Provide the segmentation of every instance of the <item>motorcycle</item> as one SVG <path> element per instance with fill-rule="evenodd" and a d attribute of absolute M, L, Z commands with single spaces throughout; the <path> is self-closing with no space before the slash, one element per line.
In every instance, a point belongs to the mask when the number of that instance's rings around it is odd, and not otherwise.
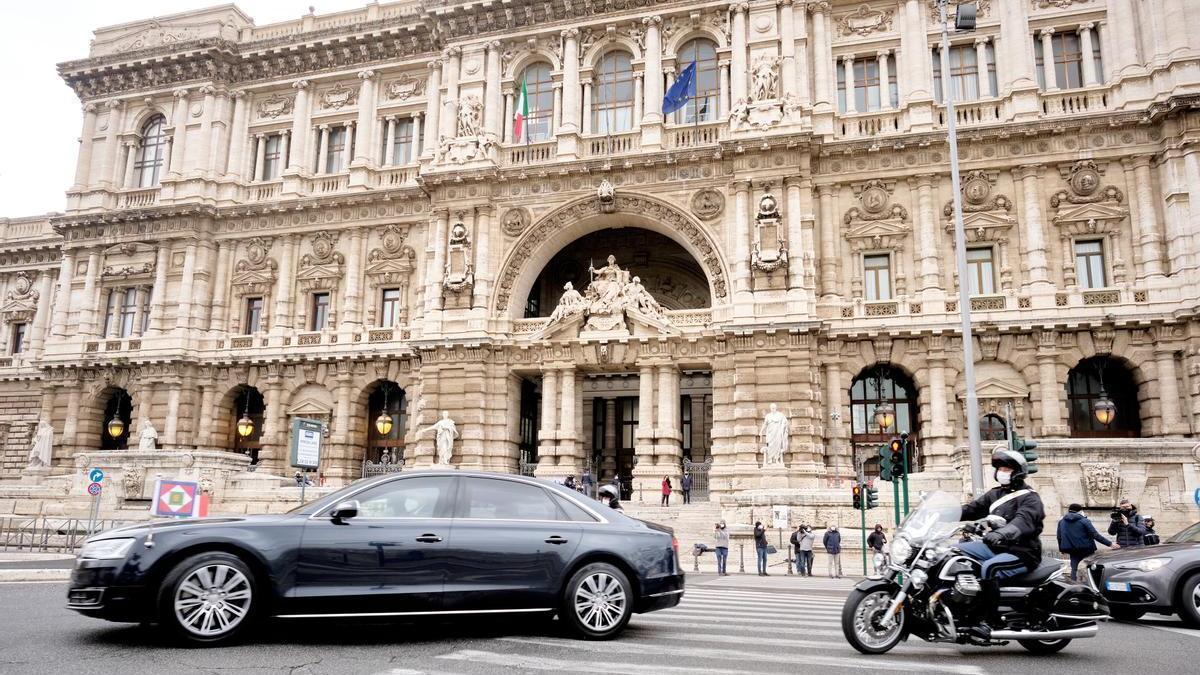
<path fill-rule="evenodd" d="M 842 614 L 842 630 L 849 644 L 865 654 L 884 654 L 912 634 L 926 641 L 1000 647 L 1014 640 L 1033 654 L 1050 654 L 1062 650 L 1074 639 L 1091 638 L 1098 634 L 1098 622 L 1110 618 L 1105 599 L 1087 586 L 1073 583 L 1065 576 L 1061 561 L 1044 560 L 1035 570 L 1000 580 L 999 607 L 989 608 L 980 596 L 981 562 L 956 548 L 959 541 L 979 539 L 988 527 L 999 528 L 1006 522 L 997 515 L 961 524 L 961 503 L 946 492 L 932 492 L 901 523 L 883 565 L 887 569 L 858 583 L 846 600 Z M 959 629 L 973 617 L 986 615 L 992 629 L 987 637 Z"/>

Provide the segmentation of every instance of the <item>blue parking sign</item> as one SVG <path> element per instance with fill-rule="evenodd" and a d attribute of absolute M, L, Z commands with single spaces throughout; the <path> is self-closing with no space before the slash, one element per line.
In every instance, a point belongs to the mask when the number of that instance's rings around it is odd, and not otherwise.
<path fill-rule="evenodd" d="M 1200 507 L 1200 488 L 1197 488 L 1194 493 L 1194 500 L 1198 507 L 1199 505 Z"/>
<path fill-rule="evenodd" d="M 100 483 L 105 475 L 103 471 L 99 468 L 94 468 L 90 470 L 88 474 L 90 482 L 95 483 Z"/>

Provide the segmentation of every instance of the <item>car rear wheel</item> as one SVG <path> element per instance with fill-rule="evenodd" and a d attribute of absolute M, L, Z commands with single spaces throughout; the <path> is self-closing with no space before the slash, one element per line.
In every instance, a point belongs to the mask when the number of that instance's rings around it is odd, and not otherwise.
<path fill-rule="evenodd" d="M 1018 640 L 1019 644 L 1031 653 L 1039 655 L 1046 655 L 1055 653 L 1062 650 L 1071 643 L 1072 639 L 1060 639 L 1056 640 Z"/>
<path fill-rule="evenodd" d="M 159 619 L 175 636 L 187 642 L 210 645 L 232 641 L 251 624 L 257 612 L 259 602 L 254 575 L 245 562 L 236 556 L 223 552 L 208 552 L 192 556 L 177 564 L 166 576 L 160 590 L 159 603 Z"/>
<path fill-rule="evenodd" d="M 594 640 L 611 639 L 622 631 L 631 617 L 633 608 L 633 597 L 632 588 L 625 574 L 619 568 L 607 563 L 591 563 L 578 570 L 571 578 L 564 590 L 560 617 L 574 634 L 585 639 Z"/>
<path fill-rule="evenodd" d="M 1181 599 L 1179 613 L 1185 622 L 1195 627 L 1200 627 L 1200 574 L 1194 574 L 1183 582 L 1181 588 Z"/>

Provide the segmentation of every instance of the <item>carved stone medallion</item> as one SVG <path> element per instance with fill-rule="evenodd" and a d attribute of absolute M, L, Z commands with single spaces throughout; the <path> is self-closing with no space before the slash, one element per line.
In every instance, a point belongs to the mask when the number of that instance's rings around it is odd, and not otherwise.
<path fill-rule="evenodd" d="M 384 252 L 390 255 L 395 255 L 401 250 L 407 235 L 407 230 L 395 224 L 391 224 L 386 227 L 381 239 L 381 244 Z"/>
<path fill-rule="evenodd" d="M 1095 163 L 1089 160 L 1085 160 L 1077 163 L 1072 167 L 1068 183 L 1075 194 L 1081 197 L 1090 197 L 1100 188 L 1100 175 Z"/>
<path fill-rule="evenodd" d="M 860 197 L 864 211 L 868 214 L 874 215 L 883 213 L 887 206 L 890 198 L 889 192 L 883 184 L 879 181 L 870 181 L 864 188 Z"/>
<path fill-rule="evenodd" d="M 693 213 L 702 219 L 708 220 L 716 217 L 722 212 L 725 204 L 725 199 L 723 195 L 720 191 L 713 189 L 702 189 L 693 194 L 690 206 Z"/>
<path fill-rule="evenodd" d="M 986 202 L 991 192 L 991 183 L 982 172 L 975 171 L 970 173 L 966 178 L 963 185 L 963 196 L 966 202 L 973 205 L 980 205 Z"/>
<path fill-rule="evenodd" d="M 507 210 L 502 219 L 502 225 L 504 233 L 510 236 L 518 236 L 523 232 L 530 222 L 530 216 L 528 210 L 518 207 Z"/>

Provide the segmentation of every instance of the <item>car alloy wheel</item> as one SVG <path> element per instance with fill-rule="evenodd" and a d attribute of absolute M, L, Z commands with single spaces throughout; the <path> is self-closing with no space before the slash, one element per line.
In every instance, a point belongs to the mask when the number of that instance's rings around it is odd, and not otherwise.
<path fill-rule="evenodd" d="M 627 597 L 622 584 L 616 578 L 604 571 L 596 571 L 586 577 L 577 586 L 573 602 L 575 611 L 579 621 L 590 630 L 600 633 L 611 630 L 620 624 L 626 612 Z"/>
<path fill-rule="evenodd" d="M 191 570 L 176 588 L 173 600 L 173 607 L 177 623 L 188 632 L 203 638 L 215 638 L 233 631 L 248 615 L 253 597 L 251 583 L 242 572 L 227 564 L 221 563 L 208 563 Z"/>

